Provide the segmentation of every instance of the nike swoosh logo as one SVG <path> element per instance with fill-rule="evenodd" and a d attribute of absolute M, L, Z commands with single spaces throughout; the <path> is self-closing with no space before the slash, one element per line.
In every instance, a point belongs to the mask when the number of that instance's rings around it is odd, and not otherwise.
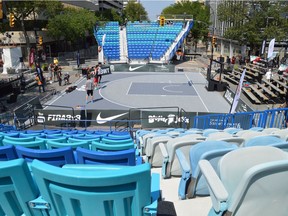
<path fill-rule="evenodd" d="M 127 114 L 128 112 L 112 116 L 106 118 L 102 118 L 101 115 L 101 111 L 96 118 L 97 123 L 99 124 L 103 124 L 107 122 L 118 118 Z"/>
<path fill-rule="evenodd" d="M 129 71 L 133 71 L 138 69 L 144 66 L 145 65 L 143 65 L 133 68 L 131 66 L 129 67 Z"/>

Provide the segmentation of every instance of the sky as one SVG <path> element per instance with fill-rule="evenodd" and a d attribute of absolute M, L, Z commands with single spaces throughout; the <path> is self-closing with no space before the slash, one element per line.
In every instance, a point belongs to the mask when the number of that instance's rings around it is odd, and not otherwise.
<path fill-rule="evenodd" d="M 160 15 L 162 11 L 165 7 L 170 6 L 170 5 L 175 3 L 175 0 L 140 0 L 140 2 L 143 6 L 147 12 L 148 14 L 148 18 L 152 21 L 157 19 L 157 15 Z"/>

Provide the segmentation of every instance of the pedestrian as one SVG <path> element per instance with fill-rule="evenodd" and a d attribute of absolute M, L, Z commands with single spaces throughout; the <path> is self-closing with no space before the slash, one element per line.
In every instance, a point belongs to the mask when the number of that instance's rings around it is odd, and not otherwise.
<path fill-rule="evenodd" d="M 36 72 L 35 82 L 36 80 L 39 89 L 39 93 L 41 93 L 41 87 L 44 93 L 45 91 L 45 87 L 43 82 L 38 74 Z"/>
<path fill-rule="evenodd" d="M 278 107 L 280 108 L 288 108 L 288 90 L 286 90 L 285 98 L 285 102 Z M 287 129 L 288 127 L 288 110 L 285 110 L 284 112 L 285 126 Z"/>
<path fill-rule="evenodd" d="M 59 85 L 60 87 L 62 84 L 62 75 L 61 70 L 58 70 L 57 73 L 57 77 Z"/>
<path fill-rule="evenodd" d="M 53 60 L 54 65 L 58 65 L 58 63 L 59 63 L 57 58 L 55 56 Z"/>
<path fill-rule="evenodd" d="M 94 77 L 93 82 L 96 90 L 98 88 L 99 78 L 98 74 L 99 72 L 99 65 L 95 65 L 97 66 L 95 67 L 93 72 L 92 73 Z"/>
<path fill-rule="evenodd" d="M 271 69 L 270 69 L 266 72 L 265 77 L 269 82 L 270 82 L 270 81 L 273 76 Z"/>
<path fill-rule="evenodd" d="M 49 80 L 51 84 L 52 82 L 53 77 L 54 65 L 52 63 L 51 64 L 50 63 L 48 67 L 49 75 Z"/>
<path fill-rule="evenodd" d="M 58 64 L 53 64 L 55 65 L 51 68 L 53 68 L 54 78 L 54 82 L 58 81 L 58 71 L 59 69 Z"/>
<path fill-rule="evenodd" d="M 91 76 L 89 75 L 87 75 L 87 80 L 85 85 L 86 95 L 86 105 L 88 102 L 89 96 L 90 96 L 92 103 L 93 101 L 93 95 L 94 85 L 92 79 L 91 81 Z"/>
<path fill-rule="evenodd" d="M 100 63 L 102 62 L 98 63 L 98 71 L 97 75 L 98 83 L 100 84 L 102 77 L 101 72 L 102 68 L 101 70 L 102 63 Z"/>

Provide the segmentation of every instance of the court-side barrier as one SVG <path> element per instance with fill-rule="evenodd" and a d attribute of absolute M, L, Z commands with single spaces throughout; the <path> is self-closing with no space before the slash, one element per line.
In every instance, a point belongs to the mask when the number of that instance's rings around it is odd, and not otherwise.
<path fill-rule="evenodd" d="M 198 116 L 195 117 L 193 127 L 195 128 L 204 129 L 208 128 L 223 129 L 230 127 L 234 127 L 238 128 L 247 129 L 254 127 L 273 128 L 271 127 L 280 128 L 287 128 L 286 121 L 288 113 L 288 108 L 280 108 L 278 109 L 274 109 L 262 111 L 245 112 L 232 114 L 214 114 Z"/>

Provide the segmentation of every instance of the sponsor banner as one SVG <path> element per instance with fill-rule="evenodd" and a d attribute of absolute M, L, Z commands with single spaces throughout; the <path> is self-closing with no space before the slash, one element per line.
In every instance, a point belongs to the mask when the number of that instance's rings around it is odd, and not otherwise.
<path fill-rule="evenodd" d="M 191 122 L 192 116 L 193 118 L 196 114 L 196 113 L 185 112 L 185 116 L 180 116 L 178 112 L 160 111 L 142 111 L 141 114 L 141 123 L 142 127 L 147 128 L 153 128 L 158 127 L 162 128 L 169 127 L 181 127 L 190 128 L 191 124 L 193 124 L 193 122 Z"/>
<path fill-rule="evenodd" d="M 244 79 L 246 71 L 246 67 L 243 71 L 241 76 L 240 79 L 239 83 L 237 87 L 233 101 L 231 106 L 230 113 L 232 113 L 232 114 L 236 112 L 236 108 L 237 108 L 239 102 L 242 89 Z"/>
<path fill-rule="evenodd" d="M 107 75 L 112 73 L 110 67 L 111 66 L 101 66 L 101 68 L 98 73 L 98 75 Z"/>
<path fill-rule="evenodd" d="M 99 125 L 106 126 L 123 125 L 127 126 L 128 119 L 140 119 L 139 111 L 137 112 L 129 113 L 128 111 L 114 110 L 86 110 L 84 106 L 80 108 L 73 111 L 61 109 L 62 110 L 51 110 L 35 109 L 35 115 L 37 119 L 37 123 L 41 124 L 50 125 L 63 126 L 66 124 L 73 125 L 81 127 L 95 126 Z"/>
<path fill-rule="evenodd" d="M 115 72 L 175 72 L 175 65 L 169 64 L 146 64 L 138 65 L 120 64 L 114 64 L 112 65 Z"/>
<path fill-rule="evenodd" d="M 275 42 L 275 38 L 273 39 L 269 42 L 269 44 L 267 56 L 268 59 L 273 56 L 274 46 Z"/>
<path fill-rule="evenodd" d="M 62 110 L 50 110 L 36 109 L 35 114 L 38 124 L 53 125 L 58 126 L 73 125 L 81 127 L 98 126 L 127 127 L 129 126 L 128 121 L 132 124 L 141 124 L 144 128 L 167 127 L 190 127 L 192 117 L 194 117 L 197 113 L 185 113 L 186 116 L 179 116 L 177 112 L 161 111 L 147 111 L 133 110 L 129 111 L 121 110 L 86 110 L 82 108 L 74 111 L 61 109 Z"/>
<path fill-rule="evenodd" d="M 14 112 L 18 122 L 21 124 L 25 123 L 28 119 L 30 119 L 34 117 L 34 110 L 37 109 L 42 109 L 42 106 L 40 102 L 38 97 L 36 97 L 30 100 L 26 103 L 15 109 Z"/>
<path fill-rule="evenodd" d="M 238 112 L 248 112 L 253 111 L 252 108 L 247 105 L 243 100 L 239 99 L 238 104 L 235 111 Z M 227 88 L 223 96 L 230 105 L 233 103 L 233 98 L 235 97 L 235 93 L 229 88 Z"/>

